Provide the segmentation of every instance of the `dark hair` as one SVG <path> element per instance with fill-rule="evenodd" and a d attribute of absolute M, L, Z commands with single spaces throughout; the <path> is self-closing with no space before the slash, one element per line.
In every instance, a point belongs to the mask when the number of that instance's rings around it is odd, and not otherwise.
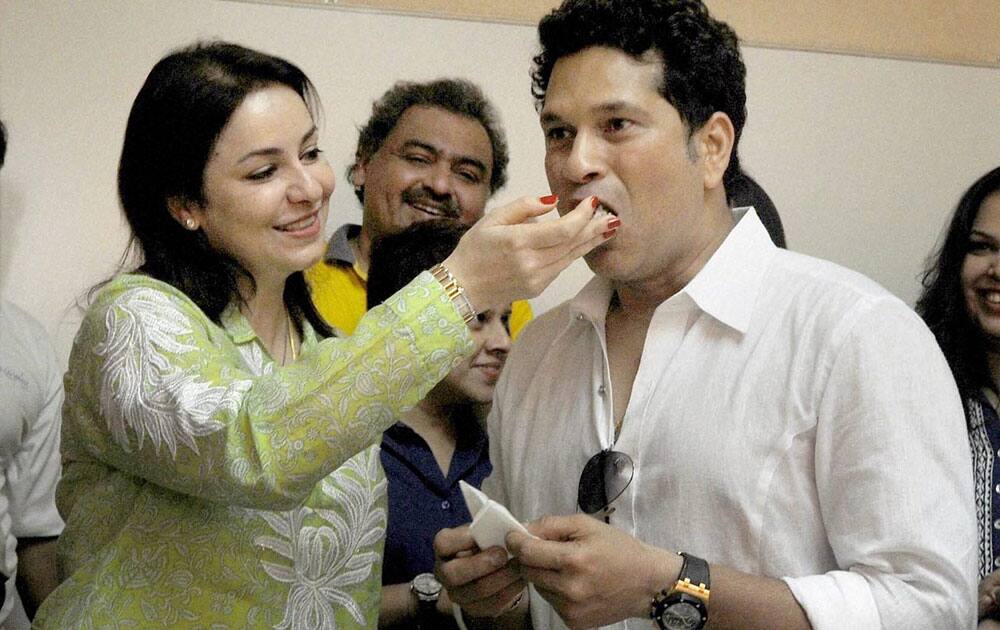
<path fill-rule="evenodd" d="M 728 204 L 733 208 L 748 206 L 753 206 L 759 218 L 775 245 L 781 248 L 787 248 L 786 240 L 781 219 L 773 202 L 765 190 L 748 174 L 741 171 L 736 178 L 725 186 Z"/>
<path fill-rule="evenodd" d="M 169 214 L 169 200 L 204 203 L 204 170 L 218 137 L 233 114 L 250 93 L 269 86 L 286 85 L 302 97 L 312 117 L 318 116 L 319 102 L 312 84 L 300 69 L 284 60 L 228 42 L 197 43 L 170 53 L 153 67 L 134 101 L 128 119 L 118 171 L 119 198 L 132 232 L 129 249 L 141 262 L 137 270 L 172 285 L 187 295 L 216 323 L 229 302 L 242 299 L 238 290 L 238 279 L 247 279 L 253 287 L 253 278 L 236 260 L 212 247 L 202 232 L 186 230 Z M 322 336 L 332 333 L 313 307 L 303 273 L 293 273 L 285 284 L 284 300 L 297 320 L 306 317 Z"/>
<path fill-rule="evenodd" d="M 731 28 L 710 16 L 701 0 L 565 0 L 562 5 L 543 18 L 538 28 L 541 51 L 533 60 L 532 92 L 539 110 L 544 103 L 546 91 L 553 67 L 559 59 L 593 46 L 601 46 L 619 49 L 637 59 L 651 49 L 659 53 L 663 64 L 663 78 L 659 92 L 677 111 L 688 128 L 689 136 L 702 127 L 716 111 L 725 113 L 731 120 L 735 133 L 731 157 L 725 176 L 727 182 L 736 177 L 740 170 L 737 147 L 746 119 L 745 67 L 740 54 L 738 38 Z"/>
<path fill-rule="evenodd" d="M 506 170 L 509 160 L 507 142 L 496 111 L 478 86 L 464 79 L 442 78 L 424 83 L 399 81 L 373 104 L 371 117 L 359 130 L 359 138 L 354 163 L 347 169 L 347 179 L 353 186 L 355 172 L 360 164 L 370 159 L 380 148 L 406 111 L 414 106 L 436 107 L 474 120 L 480 123 L 486 132 L 491 145 L 492 155 L 492 165 L 489 185 L 491 194 L 503 187 L 507 180 Z M 355 186 L 355 194 L 363 204 L 363 186 Z"/>
<path fill-rule="evenodd" d="M 7 145 L 7 134 L 6 129 L 2 121 L 0 121 L 0 167 L 2 167 L 4 163 Z"/>
<path fill-rule="evenodd" d="M 1000 166 L 988 172 L 974 183 L 962 196 L 954 212 L 941 246 L 928 258 L 922 278 L 923 292 L 916 304 L 916 309 L 935 336 L 950 366 L 963 398 L 967 398 L 978 389 L 991 383 L 986 353 L 981 332 L 968 313 L 961 281 L 961 271 L 968 250 L 972 228 L 984 201 L 989 195 L 1000 191 Z"/>
<path fill-rule="evenodd" d="M 445 260 L 455 248 L 468 226 L 451 219 L 440 219 L 415 223 L 401 232 L 376 238 L 372 244 L 367 289 L 367 305 L 371 308 L 381 303 L 408 284 L 421 272 Z"/>

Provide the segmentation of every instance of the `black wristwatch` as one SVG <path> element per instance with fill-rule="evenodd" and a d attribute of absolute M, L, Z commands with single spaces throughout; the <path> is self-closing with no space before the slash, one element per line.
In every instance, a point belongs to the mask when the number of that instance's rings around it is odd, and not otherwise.
<path fill-rule="evenodd" d="M 435 620 L 437 613 L 437 604 L 442 588 L 441 584 L 432 573 L 422 573 L 415 576 L 411 582 L 410 589 L 417 599 L 418 607 L 418 628 L 429 630 L 436 627 Z"/>
<path fill-rule="evenodd" d="M 707 605 L 710 593 L 709 565 L 705 560 L 680 551 L 679 555 L 683 557 L 683 564 L 677 581 L 673 586 L 658 593 L 652 602 L 650 616 L 661 630 L 701 630 L 708 620 Z"/>

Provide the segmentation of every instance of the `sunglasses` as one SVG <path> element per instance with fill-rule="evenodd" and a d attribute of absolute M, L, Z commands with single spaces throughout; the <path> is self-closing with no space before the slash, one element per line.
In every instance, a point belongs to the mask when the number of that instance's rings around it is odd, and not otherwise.
<path fill-rule="evenodd" d="M 614 508 L 609 506 L 625 491 L 633 478 L 634 466 L 632 459 L 626 454 L 608 449 L 599 452 L 588 460 L 581 474 L 578 489 L 578 505 L 582 512 L 598 517 L 602 517 L 606 523 L 610 523 L 610 515 L 614 512 Z"/>

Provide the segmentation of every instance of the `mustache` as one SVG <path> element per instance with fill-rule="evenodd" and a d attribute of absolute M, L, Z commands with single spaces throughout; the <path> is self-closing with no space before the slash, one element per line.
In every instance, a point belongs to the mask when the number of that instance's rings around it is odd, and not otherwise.
<path fill-rule="evenodd" d="M 405 190 L 401 195 L 401 199 L 404 203 L 412 205 L 416 204 L 430 206 L 440 210 L 449 216 L 454 217 L 460 216 L 460 207 L 456 199 L 450 194 L 439 195 L 429 188 L 422 186 L 416 186 Z"/>

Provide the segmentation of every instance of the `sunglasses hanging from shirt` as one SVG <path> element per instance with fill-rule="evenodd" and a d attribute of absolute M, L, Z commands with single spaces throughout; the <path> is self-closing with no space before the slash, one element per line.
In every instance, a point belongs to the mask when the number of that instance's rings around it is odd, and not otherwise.
<path fill-rule="evenodd" d="M 606 523 L 610 523 L 610 516 L 615 510 L 611 505 L 625 490 L 631 482 L 634 474 L 634 465 L 632 459 L 626 454 L 605 448 L 589 459 L 581 473 L 578 490 L 578 505 L 582 512 L 603 519 Z"/>

